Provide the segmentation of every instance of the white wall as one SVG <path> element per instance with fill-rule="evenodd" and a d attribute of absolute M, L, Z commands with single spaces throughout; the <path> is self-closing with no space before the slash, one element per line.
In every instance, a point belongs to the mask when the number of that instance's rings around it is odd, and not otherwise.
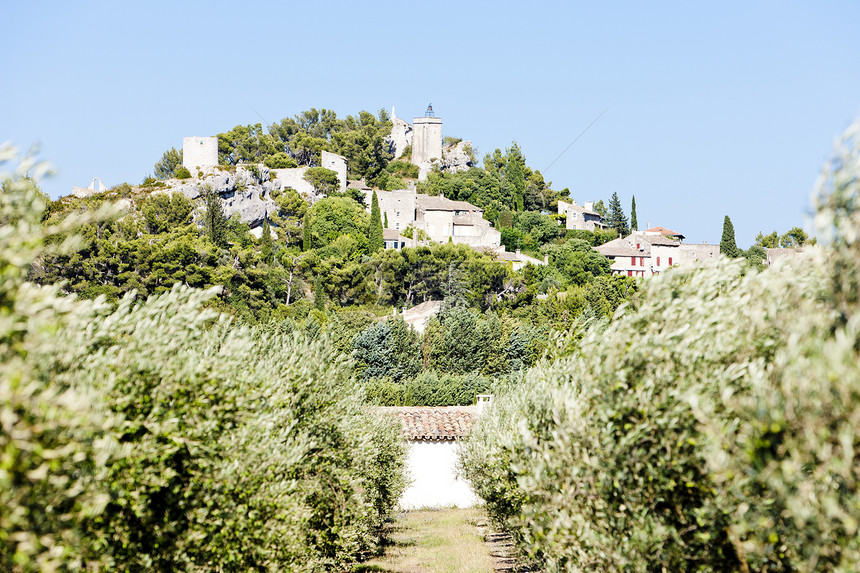
<path fill-rule="evenodd" d="M 457 457 L 457 442 L 449 441 L 409 441 L 408 468 L 412 482 L 400 500 L 400 508 L 405 509 L 413 509 L 425 507 L 470 507 L 476 505 L 478 500 L 468 483 L 454 477 Z"/>

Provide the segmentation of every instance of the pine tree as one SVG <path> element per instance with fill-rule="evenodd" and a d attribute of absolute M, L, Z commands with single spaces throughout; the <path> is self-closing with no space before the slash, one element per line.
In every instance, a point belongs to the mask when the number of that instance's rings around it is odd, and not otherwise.
<path fill-rule="evenodd" d="M 261 260 L 267 264 L 272 264 L 274 257 L 274 247 L 267 215 L 266 217 L 265 215 L 261 239 L 262 244 L 261 253 Z"/>
<path fill-rule="evenodd" d="M 219 195 L 210 188 L 203 192 L 205 209 L 204 214 L 204 231 L 206 234 L 216 246 L 225 247 L 227 242 L 227 219 L 223 212 L 222 202 Z"/>
<path fill-rule="evenodd" d="M 724 219 L 723 231 L 720 243 L 720 253 L 731 258 L 736 258 L 740 256 L 740 252 L 736 244 L 733 225 L 728 215 L 726 215 Z"/>
<path fill-rule="evenodd" d="M 376 191 L 374 190 L 372 195 L 371 214 L 368 224 L 368 228 L 367 233 L 369 249 L 371 253 L 378 251 L 384 247 L 383 227 L 379 205 Z"/>
<path fill-rule="evenodd" d="M 616 192 L 614 192 L 610 199 L 608 216 L 606 222 L 609 228 L 615 229 L 620 237 L 623 237 L 629 235 L 628 221 L 626 216 L 623 211 L 620 200 Z"/>
<path fill-rule="evenodd" d="M 631 230 L 635 231 L 638 230 L 638 222 L 636 208 L 635 194 L 632 199 L 630 226 Z"/>

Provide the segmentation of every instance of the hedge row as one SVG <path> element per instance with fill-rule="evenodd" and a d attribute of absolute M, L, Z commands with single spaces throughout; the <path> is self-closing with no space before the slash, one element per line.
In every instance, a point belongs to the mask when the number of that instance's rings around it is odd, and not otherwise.
<path fill-rule="evenodd" d="M 818 228 L 828 247 L 813 249 L 791 264 L 748 275 L 740 263 L 726 260 L 694 269 L 678 269 L 647 282 L 637 303 L 620 311 L 607 329 L 588 332 L 573 355 L 530 370 L 525 382 L 500 399 L 478 423 L 461 457 L 466 473 L 495 520 L 511 530 L 523 552 L 549 571 L 857 571 L 860 565 L 860 296 L 860 123 L 843 138 L 837 159 L 824 173 L 818 207 Z"/>
<path fill-rule="evenodd" d="M 136 305 L 130 296 L 115 306 L 61 296 L 58 287 L 37 287 L 24 282 L 28 266 L 37 263 L 45 236 L 72 227 L 45 229 L 38 224 L 43 200 L 23 174 L 34 167 L 26 161 L 17 173 L 3 175 L 0 202 L 0 512 L 0 570 L 263 571 L 329 571 L 341 569 L 377 543 L 381 524 L 389 516 L 404 486 L 405 447 L 394 424 L 370 414 L 361 406 L 348 365 L 325 341 L 314 343 L 299 335 L 271 333 L 239 326 L 201 306 L 217 293 L 180 287 Z M 13 159 L 12 149 L 0 149 L 0 165 Z"/>

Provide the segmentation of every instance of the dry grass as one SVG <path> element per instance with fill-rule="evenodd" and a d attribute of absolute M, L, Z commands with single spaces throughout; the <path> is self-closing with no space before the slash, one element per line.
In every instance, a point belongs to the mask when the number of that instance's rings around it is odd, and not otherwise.
<path fill-rule="evenodd" d="M 493 573 L 494 561 L 482 537 L 483 528 L 479 529 L 478 524 L 487 522 L 485 514 L 482 509 L 448 509 L 436 511 L 416 511 L 403 514 L 394 525 L 391 537 L 393 543 L 387 549 L 384 555 L 362 564 L 354 569 L 354 573 L 386 572 L 391 573 Z"/>

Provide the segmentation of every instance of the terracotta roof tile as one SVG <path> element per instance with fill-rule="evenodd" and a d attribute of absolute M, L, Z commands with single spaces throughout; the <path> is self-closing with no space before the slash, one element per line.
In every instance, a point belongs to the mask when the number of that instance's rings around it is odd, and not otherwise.
<path fill-rule="evenodd" d="M 402 425 L 405 437 L 410 440 L 453 440 L 464 437 L 468 434 L 471 425 L 477 414 L 477 408 L 473 406 L 452 406 L 448 407 L 380 407 L 379 410 L 398 417 Z"/>

